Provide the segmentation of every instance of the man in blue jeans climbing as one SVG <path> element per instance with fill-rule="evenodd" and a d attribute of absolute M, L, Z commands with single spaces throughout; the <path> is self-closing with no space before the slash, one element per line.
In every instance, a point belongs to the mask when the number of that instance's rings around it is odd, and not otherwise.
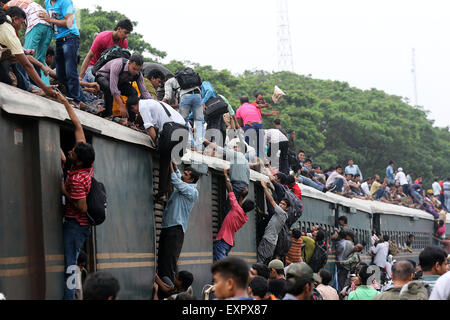
<path fill-rule="evenodd" d="M 228 192 L 228 197 L 231 204 L 231 209 L 226 216 L 218 233 L 214 247 L 214 260 L 217 261 L 226 258 L 231 249 L 234 245 L 234 235 L 248 220 L 247 213 L 254 209 L 255 203 L 251 200 L 243 201 L 248 192 L 247 188 L 240 194 L 239 203 L 236 199 L 231 182 L 228 176 L 227 169 L 223 169 L 226 181 L 226 185 Z"/>
<path fill-rule="evenodd" d="M 46 0 L 45 5 L 48 13 L 40 12 L 39 17 L 51 24 L 53 28 L 56 41 L 56 72 L 58 80 L 67 88 L 67 96 L 73 99 L 75 104 L 79 105 L 81 99 L 81 92 L 77 67 L 78 65 L 78 51 L 80 44 L 80 34 L 75 21 L 75 11 L 73 5 L 72 0 Z"/>

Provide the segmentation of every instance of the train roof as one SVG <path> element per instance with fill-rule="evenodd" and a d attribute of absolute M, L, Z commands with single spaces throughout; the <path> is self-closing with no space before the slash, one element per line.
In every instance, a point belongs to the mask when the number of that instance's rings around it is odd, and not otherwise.
<path fill-rule="evenodd" d="M 0 108 L 10 114 L 52 119 L 62 121 L 69 120 L 66 110 L 61 103 L 33 94 L 24 91 L 15 87 L 0 83 Z M 378 213 L 413 217 L 430 220 L 433 220 L 432 215 L 424 211 L 378 201 L 374 201 L 358 199 L 350 199 L 330 192 L 324 193 L 305 185 L 299 184 L 304 196 L 329 202 L 356 209 L 360 211 L 374 214 Z M 116 123 L 86 112 L 74 109 L 80 121 L 85 128 L 105 136 L 154 149 L 154 146 L 148 135 L 131 129 Z M 222 170 L 229 167 L 229 162 L 215 157 L 210 157 L 194 152 L 188 151 L 182 159 L 182 161 L 191 163 L 200 162 L 206 163 L 208 167 L 217 170 Z M 253 181 L 269 180 L 267 176 L 251 169 L 250 178 Z M 447 216 L 447 223 L 450 223 L 450 213 Z"/>

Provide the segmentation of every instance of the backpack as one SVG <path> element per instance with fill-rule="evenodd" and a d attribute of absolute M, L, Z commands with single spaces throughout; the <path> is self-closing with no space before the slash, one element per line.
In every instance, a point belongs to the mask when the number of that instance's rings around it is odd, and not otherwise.
<path fill-rule="evenodd" d="M 91 179 L 91 185 L 90 190 L 87 197 L 87 206 L 88 208 L 87 215 L 90 225 L 99 225 L 104 222 L 107 212 L 107 200 L 106 191 L 103 183 L 99 182 L 93 177 Z"/>
<path fill-rule="evenodd" d="M 285 190 L 285 195 L 284 197 L 288 199 L 290 206 L 287 212 L 288 216 L 287 221 L 286 219 L 286 224 L 289 228 L 302 216 L 303 210 L 303 206 L 301 201 L 288 187 L 284 186 L 283 186 Z"/>
<path fill-rule="evenodd" d="M 200 76 L 191 68 L 187 68 L 181 71 L 180 71 L 175 74 L 175 77 L 179 84 L 181 89 L 184 90 L 190 89 L 195 87 L 199 87 L 203 84 L 202 83 Z"/>
<path fill-rule="evenodd" d="M 316 243 L 316 245 L 313 254 L 310 259 L 308 263 L 309 267 L 310 266 L 314 273 L 316 273 L 326 265 L 328 257 L 327 250 L 327 249 L 322 246 L 321 246 Z"/>
<path fill-rule="evenodd" d="M 228 104 L 219 96 L 215 97 L 217 98 L 212 97 L 205 103 L 206 107 L 204 114 L 205 114 L 206 120 L 207 121 L 209 120 L 208 119 L 223 115 L 224 114 L 228 112 Z"/>
<path fill-rule="evenodd" d="M 278 236 L 278 240 L 274 252 L 274 256 L 279 256 L 283 258 L 287 255 L 292 244 L 292 236 L 290 235 L 289 228 L 286 223 L 284 224 Z"/>
<path fill-rule="evenodd" d="M 0 24 L 1 26 L 4 22 L 8 21 L 7 18 L 6 12 L 2 6 L 0 6 Z"/>
<path fill-rule="evenodd" d="M 106 63 L 110 61 L 118 58 L 122 58 L 129 59 L 131 56 L 130 50 L 121 48 L 117 45 L 113 45 L 104 51 L 101 56 L 94 65 L 92 69 L 92 73 L 95 77 L 97 75 L 96 74 Z"/>

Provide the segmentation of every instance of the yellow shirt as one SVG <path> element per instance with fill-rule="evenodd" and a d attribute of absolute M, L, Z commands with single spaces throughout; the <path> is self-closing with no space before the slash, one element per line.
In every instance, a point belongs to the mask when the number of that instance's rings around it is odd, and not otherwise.
<path fill-rule="evenodd" d="M 15 30 L 11 24 L 7 22 L 4 22 L 4 23 L 0 25 L 0 44 L 4 47 L 10 49 L 12 55 L 16 55 L 25 53 L 24 52 L 20 40 L 17 36 Z M 12 22 L 11 21 L 11 19 L 8 15 L 7 17 L 8 21 Z"/>
<path fill-rule="evenodd" d="M 378 181 L 374 181 L 372 184 L 370 191 L 370 194 L 372 197 L 373 193 L 374 193 L 379 189 L 381 185 Z"/>
<path fill-rule="evenodd" d="M 115 100 L 113 100 L 113 116 L 116 117 L 121 117 L 120 110 L 119 106 Z M 140 95 L 140 93 L 136 82 L 133 82 L 132 85 L 136 90 L 138 94 L 139 97 Z M 123 102 L 124 105 L 126 105 L 126 102 L 128 98 L 125 96 L 121 96 L 121 98 Z"/>

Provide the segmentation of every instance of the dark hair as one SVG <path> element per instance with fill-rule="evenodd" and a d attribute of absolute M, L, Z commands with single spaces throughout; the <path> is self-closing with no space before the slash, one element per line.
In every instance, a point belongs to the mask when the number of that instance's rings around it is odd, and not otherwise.
<path fill-rule="evenodd" d="M 361 284 L 363 285 L 367 285 L 367 282 L 369 279 L 375 272 L 373 269 L 372 272 L 369 273 L 368 270 L 369 266 L 367 265 L 362 265 L 360 269 L 359 270 L 358 274 L 361 279 Z M 374 268 L 377 268 L 375 265 Z"/>
<path fill-rule="evenodd" d="M 389 162 L 389 165 L 394 164 L 394 163 L 391 159 Z"/>
<path fill-rule="evenodd" d="M 133 62 L 137 64 L 135 65 L 142 66 L 144 62 L 144 60 L 143 56 L 137 53 L 134 53 L 129 59 L 129 63 Z"/>
<path fill-rule="evenodd" d="M 277 118 L 278 119 L 273 120 L 273 123 L 277 125 L 280 125 L 281 123 L 281 119 Z"/>
<path fill-rule="evenodd" d="M 318 242 L 322 242 L 325 238 L 325 232 L 323 230 L 319 229 L 317 233 L 315 241 Z"/>
<path fill-rule="evenodd" d="M 249 98 L 246 96 L 241 96 L 240 99 L 240 103 L 243 104 L 243 103 L 247 103 L 249 102 Z"/>
<path fill-rule="evenodd" d="M 298 155 L 300 153 L 304 153 L 305 155 L 305 151 L 304 150 L 300 150 L 297 154 Z"/>
<path fill-rule="evenodd" d="M 245 200 L 242 205 L 242 208 L 245 213 L 249 212 L 254 209 L 255 205 L 254 201 L 250 200 Z"/>
<path fill-rule="evenodd" d="M 148 73 L 147 78 L 150 79 L 154 78 L 155 79 L 160 79 L 162 81 L 166 80 L 165 79 L 164 73 L 157 69 L 153 69 Z"/>
<path fill-rule="evenodd" d="M 181 281 L 183 289 L 187 290 L 192 284 L 193 282 L 193 275 L 191 272 L 182 270 L 184 271 L 179 271 L 177 275 L 179 280 Z"/>
<path fill-rule="evenodd" d="M 270 274 L 270 270 L 267 265 L 260 263 L 255 263 L 257 264 L 253 264 L 251 268 L 255 269 L 257 271 L 258 275 L 263 277 L 267 279 L 268 279 Z"/>
<path fill-rule="evenodd" d="M 53 47 L 48 47 L 46 54 L 46 56 L 55 56 L 55 51 Z"/>
<path fill-rule="evenodd" d="M 288 177 L 284 174 L 285 173 L 279 172 L 274 176 L 277 176 L 279 179 L 281 184 L 284 185 L 286 184 L 286 177 Z"/>
<path fill-rule="evenodd" d="M 321 269 L 319 272 L 319 276 L 320 276 L 322 281 L 321 281 L 323 285 L 327 285 L 331 282 L 332 278 L 332 277 L 331 273 L 324 269 Z"/>
<path fill-rule="evenodd" d="M 273 279 L 268 281 L 268 292 L 269 292 L 274 295 L 277 299 L 282 299 L 284 296 L 286 292 L 286 280 L 282 279 Z"/>
<path fill-rule="evenodd" d="M 91 144 L 86 143 L 82 142 L 77 142 L 74 149 L 75 154 L 77 155 L 77 159 L 83 163 L 81 168 L 90 168 L 95 160 L 95 152 Z"/>
<path fill-rule="evenodd" d="M 383 235 L 383 241 L 386 241 L 384 242 L 389 241 L 390 238 L 389 235 Z"/>
<path fill-rule="evenodd" d="M 219 261 L 212 265 L 211 270 L 212 274 L 218 273 L 225 279 L 232 278 L 234 281 L 237 287 L 242 289 L 246 289 L 249 275 L 249 269 L 247 263 L 242 259 L 234 257 L 228 257 Z"/>
<path fill-rule="evenodd" d="M 338 221 L 343 221 L 346 225 L 348 222 L 348 220 L 346 216 L 340 216 L 338 219 Z"/>
<path fill-rule="evenodd" d="M 414 234 L 410 234 L 409 233 L 408 238 L 415 237 L 415 235 Z"/>
<path fill-rule="evenodd" d="M 20 8 L 16 6 L 13 6 L 6 10 L 6 15 L 10 16 L 11 18 L 15 17 L 22 18 L 26 20 L 26 13 Z"/>
<path fill-rule="evenodd" d="M 301 279 L 294 281 L 296 282 L 291 282 L 292 280 L 287 282 L 287 288 L 286 292 L 291 294 L 295 296 L 299 295 L 303 293 L 305 289 L 307 284 L 312 284 L 313 280 L 311 279 L 301 278 Z"/>
<path fill-rule="evenodd" d="M 338 169 L 342 169 L 342 166 L 341 165 L 337 165 L 335 169 L 337 170 Z"/>
<path fill-rule="evenodd" d="M 185 167 L 185 171 L 190 171 L 190 176 L 193 180 L 193 183 L 197 183 L 197 182 L 201 176 L 201 173 L 196 170 L 195 169 L 191 167 L 187 167 L 186 169 Z"/>
<path fill-rule="evenodd" d="M 259 297 L 263 299 L 267 293 L 268 289 L 267 279 L 264 278 L 260 276 L 256 276 L 250 281 L 249 286 L 252 290 L 253 295 Z"/>
<path fill-rule="evenodd" d="M 119 21 L 114 29 L 115 32 L 116 30 L 117 32 L 118 28 L 129 30 L 127 31 L 131 32 L 133 31 L 133 26 L 132 22 L 128 19 L 124 19 Z"/>
<path fill-rule="evenodd" d="M 126 102 L 126 106 L 129 112 L 131 111 L 131 107 L 139 104 L 140 99 L 137 95 L 133 95 L 129 97 L 128 98 Z"/>
<path fill-rule="evenodd" d="M 297 228 L 292 230 L 292 235 L 295 239 L 299 239 L 302 235 L 302 233 L 300 229 Z"/>
<path fill-rule="evenodd" d="M 175 300 L 196 300 L 196 298 L 188 293 L 189 292 L 182 292 L 178 294 L 177 293 Z"/>
<path fill-rule="evenodd" d="M 447 255 L 445 251 L 441 248 L 436 246 L 427 246 L 419 255 L 419 264 L 423 272 L 431 271 L 433 267 L 436 263 L 437 262 L 440 264 L 447 260 Z"/>
<path fill-rule="evenodd" d="M 284 201 L 286 204 L 287 208 L 290 208 L 290 203 L 288 198 L 284 198 L 279 202 Z"/>
<path fill-rule="evenodd" d="M 307 162 L 312 163 L 312 160 L 308 158 L 308 159 L 305 160 L 305 163 L 309 163 Z"/>
<path fill-rule="evenodd" d="M 256 99 L 259 95 L 263 96 L 263 93 L 259 92 L 257 92 L 255 93 L 255 97 Z"/>
<path fill-rule="evenodd" d="M 295 183 L 295 179 L 294 176 L 290 175 L 286 176 L 286 181 L 285 179 L 286 185 L 290 185 Z"/>
<path fill-rule="evenodd" d="M 281 275 L 285 276 L 284 268 L 280 269 L 275 269 L 274 267 L 275 272 L 279 275 Z"/>
<path fill-rule="evenodd" d="M 108 272 L 96 272 L 96 273 L 89 275 L 86 280 L 83 287 L 83 300 L 107 300 L 109 297 L 116 298 L 120 289 L 119 281 Z"/>
<path fill-rule="evenodd" d="M 404 261 L 399 261 L 395 263 L 392 267 L 392 276 L 397 280 L 406 281 L 410 279 L 411 274 L 414 274 L 415 270 L 414 266 L 408 261 L 406 260 Z"/>
<path fill-rule="evenodd" d="M 289 130 L 288 133 L 289 134 L 295 133 L 295 131 L 293 130 Z"/>

